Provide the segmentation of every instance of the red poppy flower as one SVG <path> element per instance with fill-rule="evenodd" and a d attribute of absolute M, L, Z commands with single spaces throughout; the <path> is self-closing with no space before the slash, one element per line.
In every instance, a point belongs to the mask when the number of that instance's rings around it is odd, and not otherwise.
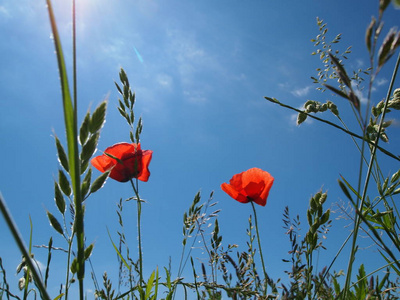
<path fill-rule="evenodd" d="M 140 144 L 119 143 L 107 148 L 104 152 L 104 154 L 96 157 L 91 160 L 92 165 L 100 171 L 102 172 L 111 171 L 109 176 L 113 179 L 122 182 L 126 182 L 133 178 L 136 178 L 142 181 L 148 181 L 150 174 L 148 167 L 151 160 L 153 151 L 149 150 L 141 150 Z"/>
<path fill-rule="evenodd" d="M 274 181 L 274 179 L 269 173 L 258 168 L 253 168 L 239 174 L 234 175 L 231 180 L 229 184 L 225 183 L 221 185 L 222 190 L 236 200 L 242 203 L 247 203 L 252 201 L 262 206 L 266 206 L 266 201 Z"/>

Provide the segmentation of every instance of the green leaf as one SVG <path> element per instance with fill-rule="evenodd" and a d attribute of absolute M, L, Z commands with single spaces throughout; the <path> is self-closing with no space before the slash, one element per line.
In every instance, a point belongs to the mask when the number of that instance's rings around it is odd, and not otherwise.
<path fill-rule="evenodd" d="M 400 178 L 400 169 L 395 173 L 393 174 L 391 178 L 390 183 L 394 183 L 396 181 Z"/>
<path fill-rule="evenodd" d="M 90 121 L 89 129 L 92 134 L 93 134 L 100 130 L 103 125 L 105 121 L 105 118 L 107 103 L 106 101 L 103 101 L 97 108 L 93 113 L 91 118 Z"/>
<path fill-rule="evenodd" d="M 389 32 L 385 38 L 378 52 L 378 66 L 381 67 L 392 55 L 393 54 L 391 50 L 392 48 L 392 44 L 395 38 L 395 32 L 393 29 L 389 31 Z"/>
<path fill-rule="evenodd" d="M 119 111 L 122 117 L 124 117 L 129 123 L 129 116 L 124 110 L 119 107 L 118 106 L 118 111 Z"/>
<path fill-rule="evenodd" d="M 59 170 L 59 184 L 62 191 L 65 195 L 69 197 L 70 196 L 72 192 L 71 187 L 66 175 L 65 174 L 62 170 Z"/>
<path fill-rule="evenodd" d="M 119 105 L 119 109 L 120 109 L 125 112 L 125 106 L 120 99 L 118 99 Z"/>
<path fill-rule="evenodd" d="M 49 276 L 49 271 L 51 259 L 52 254 L 51 250 L 52 251 L 53 240 L 51 236 L 48 245 L 48 255 L 46 267 L 45 274 L 44 284 L 46 288 L 47 287 L 47 283 Z"/>
<path fill-rule="evenodd" d="M 353 193 L 353 194 L 361 200 L 361 196 L 358 193 L 349 183 L 341 174 L 340 177 L 341 177 L 343 181 L 346 185 Z M 351 201 L 353 200 L 349 198 Z"/>
<path fill-rule="evenodd" d="M 156 273 L 155 275 L 156 279 L 154 293 L 152 297 L 152 300 L 155 299 L 153 300 L 157 300 L 158 289 L 159 283 L 159 277 L 158 266 L 156 269 Z"/>
<path fill-rule="evenodd" d="M 320 220 L 320 225 L 324 224 L 329 220 L 330 214 L 330 210 L 328 209 L 322 216 Z"/>
<path fill-rule="evenodd" d="M 84 252 L 84 257 L 86 261 L 90 256 L 91 256 L 93 248 L 94 248 L 94 244 L 93 243 L 91 244 L 86 248 Z"/>
<path fill-rule="evenodd" d="M 126 106 L 126 107 L 130 107 L 129 100 L 128 100 L 130 92 L 129 82 L 128 84 L 124 83 L 123 90 L 123 99 Z"/>
<path fill-rule="evenodd" d="M 114 82 L 117 89 L 120 94 L 123 95 L 123 93 L 121 89 L 117 83 L 115 82 Z"/>
<path fill-rule="evenodd" d="M 400 270 L 396 267 L 395 266 L 395 265 L 393 261 L 389 261 L 391 260 L 383 254 L 381 250 L 378 249 L 378 250 L 381 255 L 389 265 L 390 267 L 391 268 L 396 272 L 397 276 L 400 276 Z"/>
<path fill-rule="evenodd" d="M 65 200 L 60 188 L 59 184 L 56 182 L 54 182 L 55 195 L 55 199 L 56 205 L 59 211 L 64 215 L 66 207 Z"/>
<path fill-rule="evenodd" d="M 92 156 L 96 150 L 98 142 L 99 136 L 100 136 L 99 133 L 96 133 L 91 136 L 87 142 L 82 148 L 82 151 L 80 156 L 82 163 L 89 161 L 89 160 Z"/>
<path fill-rule="evenodd" d="M 381 12 L 382 14 L 390 3 L 390 0 L 380 0 L 379 3 L 380 14 Z"/>
<path fill-rule="evenodd" d="M 129 119 L 128 123 L 130 124 L 134 124 L 135 118 L 133 110 L 131 110 L 130 113 Z"/>
<path fill-rule="evenodd" d="M 109 173 L 112 171 L 108 171 L 104 173 L 97 178 L 96 179 L 93 183 L 90 189 L 90 193 L 94 193 L 99 190 L 103 186 L 109 175 Z"/>
<path fill-rule="evenodd" d="M 299 125 L 303 123 L 307 118 L 308 115 L 306 113 L 302 112 L 298 114 L 297 121 L 297 125 Z"/>
<path fill-rule="evenodd" d="M 350 100 L 350 97 L 344 92 L 332 86 L 327 84 L 323 84 L 323 86 L 324 86 L 333 92 L 342 97 L 348 100 Z"/>
<path fill-rule="evenodd" d="M 340 78 L 345 85 L 351 89 L 351 83 L 350 79 L 347 74 L 343 66 L 340 62 L 333 54 L 329 53 L 328 53 L 332 62 L 336 65 L 338 73 L 337 71 L 337 73 Z"/>
<path fill-rule="evenodd" d="M 131 93 L 133 92 L 130 92 L 130 98 L 129 96 L 130 102 L 130 109 L 132 110 L 134 106 L 135 102 L 135 92 Z"/>
<path fill-rule="evenodd" d="M 395 195 L 400 193 L 400 188 L 399 188 L 395 190 L 394 191 L 392 195 Z"/>
<path fill-rule="evenodd" d="M 58 159 L 62 167 L 69 173 L 69 169 L 68 160 L 67 156 L 61 143 L 57 137 L 56 135 L 55 137 L 56 145 L 58 157 Z"/>
<path fill-rule="evenodd" d="M 142 118 L 140 117 L 137 124 L 135 136 L 137 142 L 139 143 L 140 139 L 140 135 L 142 131 L 143 126 L 142 122 Z"/>
<path fill-rule="evenodd" d="M 130 139 L 132 143 L 135 143 L 135 139 L 133 134 L 131 130 L 130 133 Z"/>
<path fill-rule="evenodd" d="M 62 293 L 55 298 L 52 300 L 57 300 L 62 299 L 60 298 L 64 296 L 64 293 Z"/>
<path fill-rule="evenodd" d="M 145 299 L 149 299 L 153 285 L 155 276 L 155 271 L 153 271 L 149 278 L 146 286 Z"/>
<path fill-rule="evenodd" d="M 339 295 L 341 290 L 340 284 L 338 282 L 336 278 L 333 278 L 333 283 L 336 294 Z"/>
<path fill-rule="evenodd" d="M 119 76 L 121 81 L 124 85 L 128 85 L 129 87 L 129 83 L 126 73 L 122 67 L 120 70 Z"/>
<path fill-rule="evenodd" d="M 307 210 L 307 219 L 309 226 L 312 226 L 313 222 L 312 214 L 310 210 Z"/>
<path fill-rule="evenodd" d="M 92 170 L 90 167 L 81 185 L 81 189 L 82 199 L 85 199 L 89 190 L 91 182 L 91 178 Z"/>
<path fill-rule="evenodd" d="M 384 182 L 381 188 L 383 193 L 384 192 L 385 192 L 388 186 L 389 178 L 386 178 L 384 181 Z"/>
<path fill-rule="evenodd" d="M 108 235 L 112 244 L 114 248 L 114 249 L 121 260 L 125 266 L 130 272 L 131 268 L 131 267 L 126 261 L 122 255 L 113 241 L 108 230 L 108 227 L 107 229 Z"/>
<path fill-rule="evenodd" d="M 339 185 L 342 190 L 348 199 L 353 203 L 354 203 L 354 202 L 345 184 L 340 180 L 338 180 Z"/>
<path fill-rule="evenodd" d="M 85 144 L 88 138 L 89 134 L 90 115 L 89 111 L 85 116 L 85 117 L 82 123 L 80 128 L 80 132 L 79 136 L 80 144 L 83 145 Z"/>
<path fill-rule="evenodd" d="M 48 211 L 47 210 L 47 215 L 50 222 L 50 224 L 56 231 L 62 235 L 63 235 L 63 229 L 61 225 L 55 217 Z"/>
<path fill-rule="evenodd" d="M 73 274 L 77 273 L 78 267 L 78 265 L 77 258 L 75 257 L 71 264 L 70 270 L 72 274 Z"/>
<path fill-rule="evenodd" d="M 171 283 L 171 275 L 169 271 L 165 266 L 164 269 L 166 273 L 166 286 L 167 286 L 170 291 L 172 286 Z"/>
<path fill-rule="evenodd" d="M 87 169 L 89 165 L 89 160 L 85 160 L 87 161 L 82 161 L 81 164 L 80 168 L 81 174 L 82 176 L 83 174 Z"/>

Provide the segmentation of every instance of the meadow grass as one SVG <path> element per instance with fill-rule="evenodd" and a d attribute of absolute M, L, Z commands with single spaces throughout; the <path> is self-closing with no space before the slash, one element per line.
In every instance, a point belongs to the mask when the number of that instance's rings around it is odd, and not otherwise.
<path fill-rule="evenodd" d="M 311 77 L 319 90 L 331 92 L 348 101 L 354 116 L 354 120 L 343 120 L 335 102 L 329 100 L 324 103 L 308 99 L 300 110 L 266 95 L 266 100 L 298 113 L 297 122 L 298 126 L 309 118 L 339 130 L 350 137 L 360 154 L 358 178 L 338 177 L 338 185 L 353 209 L 353 213 L 348 215 L 352 229 L 330 263 L 325 266 L 317 266 L 318 254 L 324 247 L 324 237 L 335 223 L 331 218 L 331 208 L 326 208 L 327 192 L 320 190 L 310 198 L 305 218 L 307 228 L 301 233 L 301 216 L 291 214 L 290 207 L 286 207 L 283 213 L 283 225 L 290 243 L 287 259 L 287 279 L 273 278 L 268 274 L 268 260 L 264 259 L 260 240 L 263 234 L 258 225 L 257 209 L 264 205 L 273 181 L 264 171 L 254 169 L 235 175 L 223 190 L 236 200 L 251 205 L 252 213 L 248 220 L 246 249 L 239 251 L 236 244 L 224 245 L 221 225 L 218 220 L 219 210 L 212 194 L 203 202 L 200 192 L 196 194 L 191 205 L 183 214 L 182 247 L 177 274 L 173 274 L 170 266 L 160 268 L 155 266 L 149 278 L 144 277 L 143 266 L 141 221 L 143 200 L 139 194 L 140 181 L 147 181 L 152 151 L 141 149 L 142 118 L 135 119 L 135 96 L 125 71 L 121 69 L 119 76 L 120 83 L 114 83 L 121 97 L 118 101 L 118 111 L 128 124 L 130 141 L 108 147 L 102 156 L 93 158 L 106 117 L 107 101 L 100 103 L 92 113 L 88 111 L 79 127 L 77 115 L 78 107 L 76 81 L 75 4 L 73 0 L 73 75 L 72 94 L 68 82 L 67 69 L 51 1 L 47 0 L 48 9 L 57 57 L 61 85 L 66 137 L 65 142 L 55 136 L 57 155 L 61 166 L 54 184 L 54 198 L 58 212 L 45 212 L 54 231 L 64 239 L 66 256 L 65 279 L 58 294 L 49 296 L 47 284 L 53 251 L 57 250 L 50 239 L 46 247 L 47 261 L 44 275 L 39 272 L 35 258 L 32 253 L 32 237 L 26 246 L 1 194 L 0 210 L 23 258 L 16 272 L 22 275 L 17 289 L 8 283 L 9 271 L 5 269 L 0 258 L 0 299 L 71 299 L 69 291 L 78 281 L 79 299 L 175 299 L 180 297 L 193 299 L 400 299 L 400 236 L 398 198 L 400 191 L 400 169 L 389 175 L 380 167 L 379 160 L 382 156 L 390 158 L 395 166 L 400 161 L 400 157 L 384 148 L 389 139 L 387 129 L 392 123 L 388 117 L 391 111 L 400 110 L 400 89 L 394 86 L 400 62 L 400 55 L 394 60 L 390 60 L 396 53 L 400 44 L 400 32 L 393 28 L 384 35 L 382 28 L 384 13 L 391 1 L 380 0 L 377 15 L 366 27 L 365 41 L 371 64 L 366 70 L 347 70 L 346 61 L 351 52 L 350 47 L 342 53 L 334 48 L 340 41 L 340 34 L 327 43 L 328 26 L 321 19 L 317 19 L 319 34 L 313 41 L 322 65 L 316 77 Z M 110 242 L 118 257 L 119 279 L 111 278 L 104 272 L 100 283 L 94 275 L 89 279 L 87 268 L 91 264 L 90 257 L 95 250 L 94 243 L 88 244 L 85 237 L 85 202 L 92 194 L 99 192 L 109 178 L 129 184 L 132 188 L 132 198 L 119 200 L 117 212 L 119 222 L 118 241 L 109 232 Z M 364 264 L 355 264 L 361 230 L 367 234 L 386 263 L 371 273 L 366 273 Z M 132 252 L 136 247 L 128 244 L 125 235 L 123 208 L 128 201 L 136 201 L 137 225 L 137 253 Z M 393 73 L 385 99 L 376 104 L 371 99 L 376 77 L 384 65 L 393 63 Z M 205 258 L 201 261 L 195 261 L 192 254 L 193 247 L 198 240 L 202 242 Z M 85 295 L 84 288 L 86 280 L 92 280 L 96 289 L 93 295 Z M 358 90 L 362 84 L 366 89 L 367 103 L 360 101 Z M 347 256 L 347 266 L 336 267 L 335 262 L 339 256 Z M 93 180 L 91 164 L 103 173 Z M 181 277 L 185 268 L 191 270 L 192 278 Z M 355 121 L 359 124 L 356 130 L 348 128 L 347 123 Z M 332 114 L 336 120 L 329 121 L 321 114 Z M 373 183 L 377 188 L 371 192 Z M 346 245 L 351 251 L 345 253 Z"/>

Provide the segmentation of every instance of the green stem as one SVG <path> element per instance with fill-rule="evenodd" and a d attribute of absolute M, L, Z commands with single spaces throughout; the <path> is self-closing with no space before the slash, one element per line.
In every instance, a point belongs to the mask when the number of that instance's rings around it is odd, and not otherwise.
<path fill-rule="evenodd" d="M 306 254 L 307 266 L 306 274 L 307 288 L 307 298 L 310 299 L 311 299 L 312 281 L 312 273 L 313 259 L 313 255 L 310 244 L 308 242 L 307 245 L 307 250 Z M 315 269 L 317 269 L 316 266 Z"/>
<path fill-rule="evenodd" d="M 74 190 L 76 213 L 76 219 L 78 231 L 77 232 L 78 261 L 80 266 L 78 271 L 79 289 L 80 299 L 83 300 L 84 298 L 84 281 L 85 270 L 84 247 L 84 211 L 81 202 L 82 202 L 80 190 L 80 163 L 79 159 L 75 156 L 75 168 L 78 172 L 75 173 L 75 177 L 76 189 Z M 77 77 L 76 54 L 76 1 L 74 0 L 72 2 L 72 21 L 73 29 L 72 27 L 73 50 L 73 103 L 74 125 L 74 141 L 75 153 L 78 153 L 77 141 L 78 137 L 77 130 Z M 78 198 L 75 193 L 79 194 Z"/>
<path fill-rule="evenodd" d="M 317 292 L 320 288 L 320 286 L 326 281 L 324 281 L 329 272 L 339 255 L 342 251 L 345 246 L 350 239 L 353 233 L 351 232 L 346 239 L 342 244 L 340 248 L 337 252 L 335 256 L 332 260 L 330 264 L 326 270 L 321 280 L 314 291 L 314 294 L 312 299 L 315 299 L 317 296 Z"/>
<path fill-rule="evenodd" d="M 138 191 L 138 181 L 136 178 L 136 188 L 131 178 L 130 181 L 133 188 L 136 197 L 137 205 L 137 217 L 138 237 L 139 259 L 139 276 L 140 280 L 139 284 L 141 285 L 143 282 L 143 265 L 142 260 L 143 262 L 142 255 L 141 235 L 141 200 Z"/>
<path fill-rule="evenodd" d="M 74 105 L 75 111 L 74 109 L 75 115 L 75 119 L 77 119 L 77 65 L 76 60 L 77 62 L 76 56 L 77 58 L 76 49 L 76 2 L 77 1 L 73 0 L 72 5 L 72 14 L 73 26 L 72 30 L 73 54 L 73 99 Z"/>
<path fill-rule="evenodd" d="M 77 120 L 76 111 L 77 113 L 77 106 L 72 103 L 69 87 L 66 67 L 61 44 L 61 40 L 58 32 L 55 18 L 51 2 L 51 0 L 46 0 L 53 36 L 54 43 L 56 51 L 62 93 L 64 117 L 68 149 L 68 161 L 69 173 L 71 180 L 73 190 L 75 214 L 74 226 L 74 230 L 76 234 L 77 246 L 77 260 L 78 264 L 77 277 L 79 281 L 80 299 L 84 300 L 84 294 L 83 281 L 85 273 L 84 242 L 84 210 L 82 204 L 82 200 L 80 180 L 80 162 L 78 145 Z"/>
<path fill-rule="evenodd" d="M 74 231 L 73 233 L 72 231 L 71 236 L 68 240 L 68 246 L 67 265 L 66 275 L 65 292 L 65 300 L 69 299 L 68 298 L 69 286 L 70 265 L 71 261 L 72 243 L 73 245 Z"/>
<path fill-rule="evenodd" d="M 385 154 L 397 160 L 398 161 L 400 161 L 400 157 L 393 154 L 387 150 L 377 145 L 372 141 L 369 140 L 365 138 L 336 124 L 313 115 L 305 112 L 301 110 L 285 104 L 278 101 L 277 99 L 268 97 L 263 97 L 267 100 L 273 103 L 277 104 L 281 106 L 295 111 L 299 113 L 303 113 L 307 115 L 309 117 L 314 119 L 332 126 L 333 127 L 338 129 L 350 135 L 359 139 L 363 140 L 368 143 L 372 146 L 375 147 Z"/>
<path fill-rule="evenodd" d="M 36 268 L 31 258 L 19 231 L 13 219 L 11 214 L 8 210 L 5 202 L 0 192 L 0 209 L 12 235 L 23 256 L 24 257 L 32 275 L 41 295 L 41 298 L 45 300 L 52 300 L 48 294 L 46 289 Z"/>
<path fill-rule="evenodd" d="M 255 207 L 253 201 L 250 201 L 250 204 L 251 203 L 254 215 L 255 224 L 257 239 L 260 255 L 263 271 L 264 276 L 266 283 L 270 282 L 269 281 L 268 275 L 267 275 L 264 262 L 262 249 L 261 246 L 260 237 L 258 228 L 258 224 L 256 212 Z M 267 284 L 265 285 L 264 296 L 267 292 Z"/>
<path fill-rule="evenodd" d="M 361 200 L 357 208 L 358 212 L 355 217 L 353 240 L 349 259 L 345 285 L 343 298 L 346 299 L 346 294 L 350 286 L 351 274 L 352 270 L 352 266 L 355 256 L 356 243 L 359 229 L 362 219 L 359 214 L 362 214 L 370 178 L 372 171 L 373 164 L 375 160 L 376 156 L 376 151 L 378 147 L 378 143 L 380 138 L 380 134 L 383 127 L 383 124 L 387 109 L 390 98 L 400 62 L 400 53 L 399 53 L 395 66 L 386 98 L 378 130 L 378 134 L 372 148 L 370 160 L 364 186 Z"/>

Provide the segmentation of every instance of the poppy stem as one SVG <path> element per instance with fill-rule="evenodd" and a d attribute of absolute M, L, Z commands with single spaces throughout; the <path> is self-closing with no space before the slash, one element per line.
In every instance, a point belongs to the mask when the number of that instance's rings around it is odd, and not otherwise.
<path fill-rule="evenodd" d="M 265 281 L 266 282 L 268 283 L 269 282 L 269 278 L 266 272 L 263 256 L 261 245 L 259 232 L 258 227 L 258 223 L 257 219 L 256 210 L 253 201 L 250 201 L 250 203 L 251 203 L 254 215 L 255 224 L 257 239 L 260 255 L 262 265 Z M 266 283 L 264 291 L 264 295 L 266 294 L 268 285 Z"/>
<path fill-rule="evenodd" d="M 139 259 L 139 278 L 140 286 L 143 282 L 143 274 L 142 255 L 141 235 L 141 200 L 138 191 L 138 179 L 136 179 L 136 187 L 132 180 L 131 178 L 130 181 L 133 188 L 136 197 L 137 205 L 137 219 L 138 235 L 138 239 Z"/>

